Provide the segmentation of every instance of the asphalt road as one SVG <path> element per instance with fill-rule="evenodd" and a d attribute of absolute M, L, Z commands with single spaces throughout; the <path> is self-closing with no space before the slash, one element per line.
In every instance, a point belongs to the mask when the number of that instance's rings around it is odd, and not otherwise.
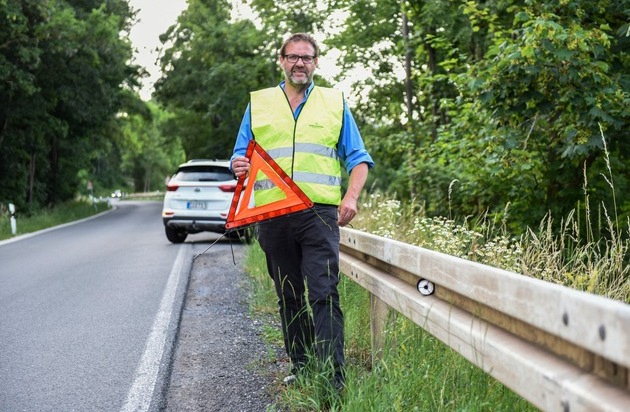
<path fill-rule="evenodd" d="M 160 405 L 182 305 L 194 250 L 194 244 L 172 245 L 165 239 L 160 216 L 161 202 L 125 202 L 118 202 L 116 209 L 95 218 L 7 242 L 0 242 L 0 411 L 106 411 L 157 410 Z"/>

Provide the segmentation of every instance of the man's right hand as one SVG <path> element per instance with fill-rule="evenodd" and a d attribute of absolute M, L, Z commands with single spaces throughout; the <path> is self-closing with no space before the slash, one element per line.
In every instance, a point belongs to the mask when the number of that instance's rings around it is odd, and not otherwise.
<path fill-rule="evenodd" d="M 232 172 L 233 170 L 235 176 L 238 178 L 243 175 L 248 173 L 251 165 L 250 164 L 249 159 L 245 157 L 237 157 L 232 160 Z"/>

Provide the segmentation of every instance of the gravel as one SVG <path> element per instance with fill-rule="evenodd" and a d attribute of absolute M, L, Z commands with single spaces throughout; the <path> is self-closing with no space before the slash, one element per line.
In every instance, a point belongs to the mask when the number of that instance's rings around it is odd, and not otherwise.
<path fill-rule="evenodd" d="M 262 341 L 262 321 L 251 318 L 247 304 L 252 285 L 242 269 L 245 249 L 239 245 L 234 245 L 235 266 L 228 241 L 217 243 L 193 262 L 191 275 L 182 313 L 177 341 L 174 351 L 170 378 L 165 399 L 164 411 L 211 411 L 215 412 L 276 411 L 275 400 L 283 374 L 289 368 L 283 348 L 270 346 Z M 208 246 L 207 242 L 194 246 L 195 254 L 202 252 Z"/>

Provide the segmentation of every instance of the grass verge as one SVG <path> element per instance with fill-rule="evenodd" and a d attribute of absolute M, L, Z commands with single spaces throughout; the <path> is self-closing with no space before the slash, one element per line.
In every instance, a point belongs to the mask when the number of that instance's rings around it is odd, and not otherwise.
<path fill-rule="evenodd" d="M 56 206 L 52 208 L 42 209 L 33 213 L 29 216 L 22 216 L 18 210 L 16 213 L 16 236 L 34 232 L 51 227 L 81 219 L 101 212 L 106 210 L 111 206 L 106 202 L 92 203 L 80 200 L 73 200 Z M 8 239 L 13 237 L 11 227 L 9 213 L 5 211 L 0 216 L 0 240 Z"/>

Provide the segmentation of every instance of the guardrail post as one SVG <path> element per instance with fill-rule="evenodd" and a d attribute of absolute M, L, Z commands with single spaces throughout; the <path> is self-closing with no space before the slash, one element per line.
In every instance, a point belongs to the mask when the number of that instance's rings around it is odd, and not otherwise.
<path fill-rule="evenodd" d="M 384 347 L 385 349 L 386 337 L 386 328 L 388 321 L 390 309 L 388 305 L 374 294 L 370 294 L 370 314 L 371 336 L 372 358 L 373 364 L 382 358 Z"/>

